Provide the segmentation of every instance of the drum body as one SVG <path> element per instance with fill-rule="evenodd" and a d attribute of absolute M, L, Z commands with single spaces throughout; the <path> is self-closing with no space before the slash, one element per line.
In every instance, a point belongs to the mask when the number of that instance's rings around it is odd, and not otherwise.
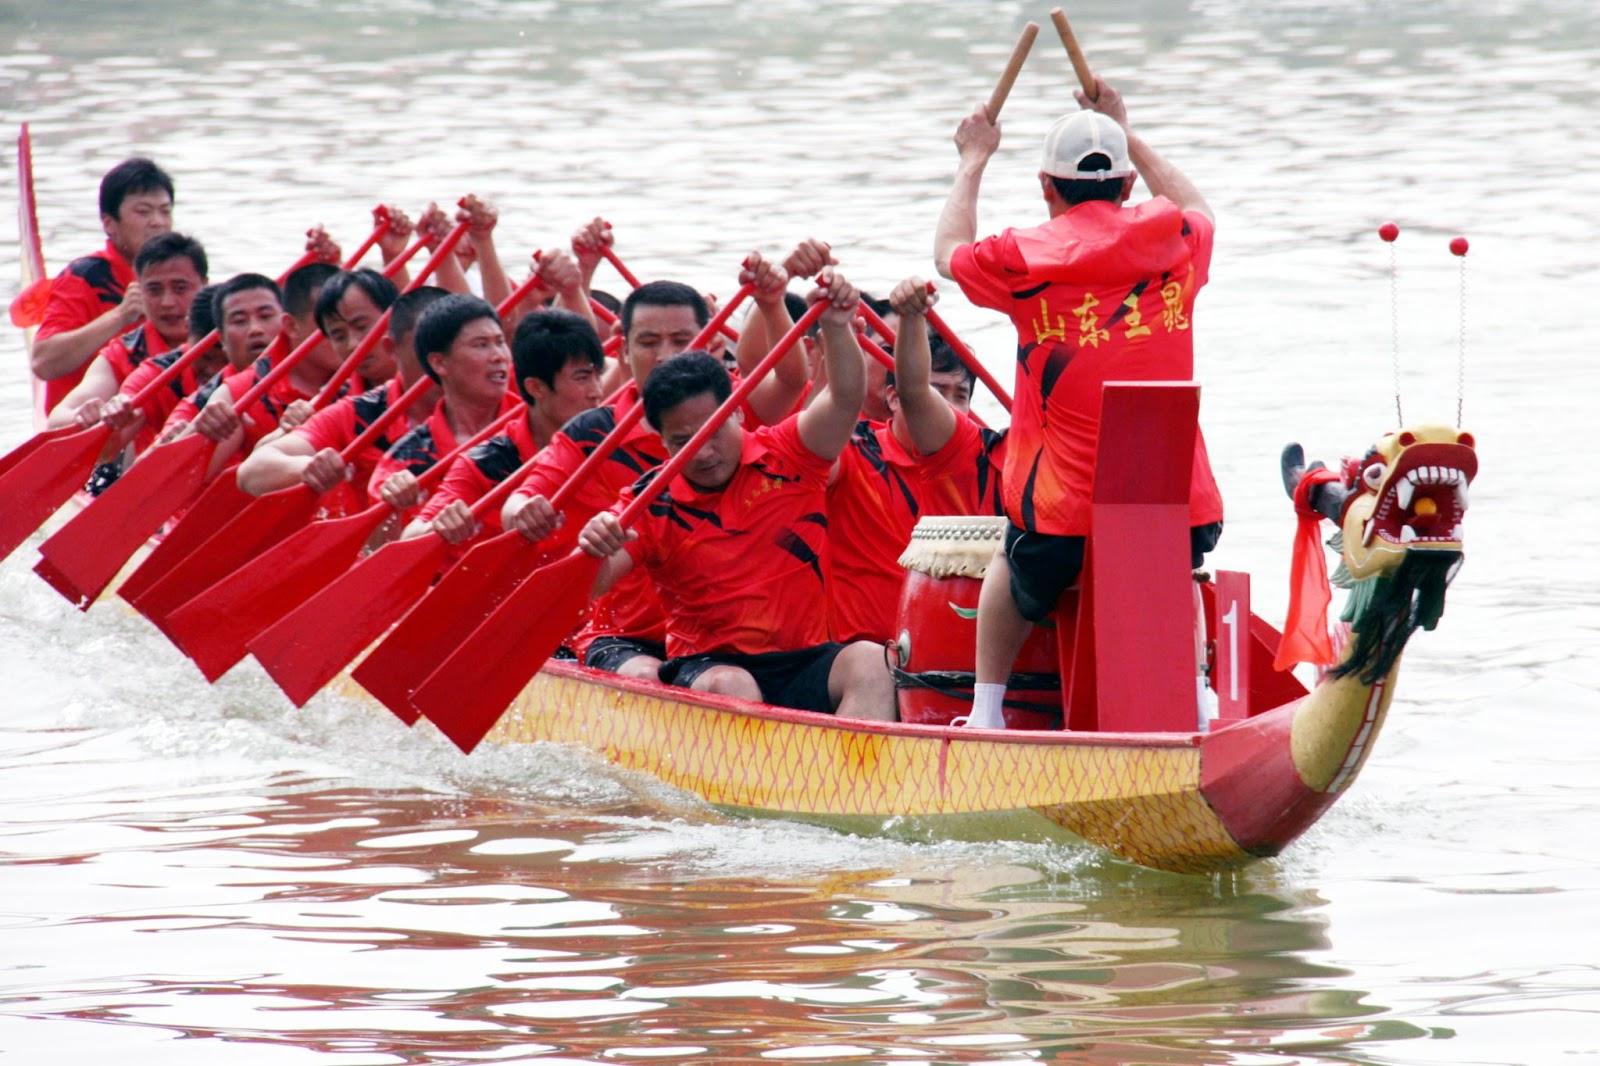
<path fill-rule="evenodd" d="M 908 572 L 902 590 L 897 617 L 899 666 L 896 677 L 900 721 L 941 726 L 970 711 L 976 644 L 976 619 L 980 588 L 991 558 L 1002 541 L 1007 520 L 1002 516 L 931 516 L 920 519 L 900 563 Z M 1033 629 L 1014 665 L 1004 713 L 1008 729 L 1060 729 L 1061 694 L 1053 618 Z"/>

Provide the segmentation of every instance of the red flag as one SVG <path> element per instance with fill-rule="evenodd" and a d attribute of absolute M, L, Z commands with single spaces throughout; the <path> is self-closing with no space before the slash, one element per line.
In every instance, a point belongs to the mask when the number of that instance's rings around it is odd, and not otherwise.
<path fill-rule="evenodd" d="M 1328 666 L 1337 660 L 1327 626 L 1327 610 L 1332 598 L 1320 536 L 1321 514 L 1310 506 L 1309 497 L 1311 487 L 1339 480 L 1332 470 L 1317 468 L 1303 475 L 1294 492 L 1294 503 L 1298 524 L 1292 555 L 1288 612 L 1282 631 L 1283 635 L 1273 662 L 1274 669 L 1283 671 L 1302 661 Z"/>

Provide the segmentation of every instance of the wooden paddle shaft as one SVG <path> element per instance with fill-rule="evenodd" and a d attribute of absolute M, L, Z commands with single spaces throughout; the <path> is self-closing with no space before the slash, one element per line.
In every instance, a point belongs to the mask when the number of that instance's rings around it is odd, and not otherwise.
<path fill-rule="evenodd" d="M 1038 34 L 1039 28 L 1037 24 L 1030 21 L 1025 26 L 1009 58 L 1007 65 L 989 99 L 986 106 L 987 113 L 991 122 L 996 122 Z"/>
<path fill-rule="evenodd" d="M 1077 41 L 1064 12 L 1061 8 L 1053 8 L 1050 16 L 1065 48 L 1083 91 L 1090 100 L 1098 99 L 1095 77 Z"/>

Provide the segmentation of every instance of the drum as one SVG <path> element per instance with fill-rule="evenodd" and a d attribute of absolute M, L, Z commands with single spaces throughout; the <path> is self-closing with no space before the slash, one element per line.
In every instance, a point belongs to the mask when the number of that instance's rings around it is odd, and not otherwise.
<path fill-rule="evenodd" d="M 983 577 L 1008 525 L 1005 516 L 931 516 L 920 519 L 899 562 L 908 572 L 902 591 L 897 618 L 898 641 L 891 646 L 901 722 L 941 725 L 970 712 L 974 678 L 977 606 Z M 1061 689 L 1053 619 L 1035 626 L 1014 664 L 1003 711 L 1008 729 L 1058 729 L 1061 724 Z"/>

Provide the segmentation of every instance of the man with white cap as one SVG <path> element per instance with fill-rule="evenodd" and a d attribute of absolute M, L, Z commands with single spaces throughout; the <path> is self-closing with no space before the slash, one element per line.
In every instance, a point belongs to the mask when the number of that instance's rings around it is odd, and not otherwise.
<path fill-rule="evenodd" d="M 1033 623 L 1044 619 L 1081 570 L 1089 524 L 1102 384 L 1109 380 L 1186 380 L 1193 377 L 1192 316 L 1195 294 L 1207 280 L 1214 230 L 1211 212 L 1194 184 L 1130 130 L 1120 93 L 1097 78 L 1095 98 L 1076 93 L 1081 110 L 1058 119 L 1045 138 L 1039 180 L 1049 221 L 976 241 L 976 202 L 983 170 L 1000 143 L 1000 129 L 982 106 L 962 121 L 954 137 L 961 161 L 935 237 L 935 263 L 940 275 L 955 280 L 973 303 L 1009 314 L 1018 332 L 1015 402 L 1003 483 L 1003 503 L 1011 525 L 987 572 L 980 597 L 974 707 L 969 726 L 1002 727 L 1001 707 L 1012 664 Z M 1190 496 L 1192 564 L 1197 566 L 1221 533 L 1222 506 L 1202 441 L 1197 433 Z M 1154 198 L 1131 208 L 1124 205 L 1141 174 Z"/>

